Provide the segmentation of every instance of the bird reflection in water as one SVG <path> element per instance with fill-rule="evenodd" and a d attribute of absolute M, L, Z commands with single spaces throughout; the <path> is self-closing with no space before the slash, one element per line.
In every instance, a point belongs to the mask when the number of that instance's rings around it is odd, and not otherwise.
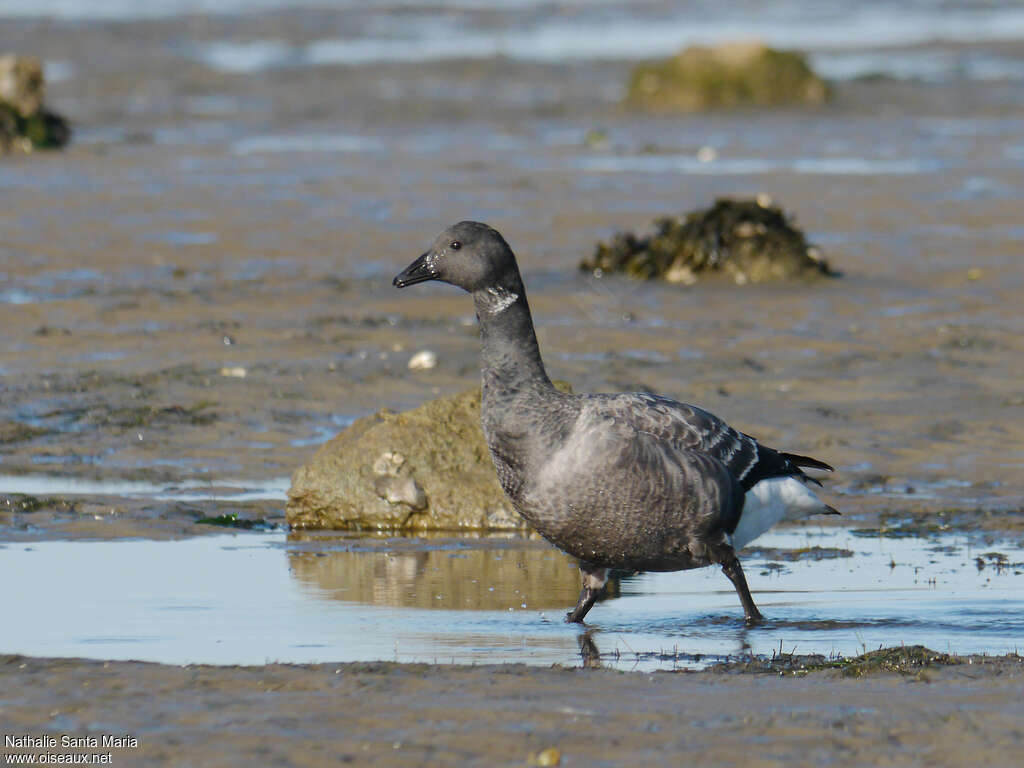
<path fill-rule="evenodd" d="M 670 652 L 666 651 L 638 653 L 630 650 L 623 654 L 617 647 L 604 657 L 612 668 L 621 668 L 624 661 L 628 663 L 631 655 L 637 663 L 654 659 L 663 664 L 670 662 L 686 668 L 700 668 L 709 664 L 725 662 L 733 658 L 740 658 L 753 655 L 749 636 L 752 629 L 744 625 L 738 628 L 736 653 L 731 654 L 715 655 L 687 653 L 676 648 Z M 603 668 L 602 655 L 595 638 L 598 632 L 595 628 L 588 628 L 577 636 L 583 668 L 594 669 Z"/>

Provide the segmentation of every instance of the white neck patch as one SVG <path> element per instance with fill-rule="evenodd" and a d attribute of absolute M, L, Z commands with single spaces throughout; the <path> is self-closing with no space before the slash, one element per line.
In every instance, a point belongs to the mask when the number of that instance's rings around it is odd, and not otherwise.
<path fill-rule="evenodd" d="M 484 306 L 487 311 L 492 314 L 497 314 L 505 310 L 519 299 L 518 294 L 508 290 L 500 288 L 488 287 L 484 299 Z"/>

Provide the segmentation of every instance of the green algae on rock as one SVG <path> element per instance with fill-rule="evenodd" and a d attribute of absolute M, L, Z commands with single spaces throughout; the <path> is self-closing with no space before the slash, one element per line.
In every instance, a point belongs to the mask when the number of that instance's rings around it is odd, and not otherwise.
<path fill-rule="evenodd" d="M 36 57 L 7 54 L 0 57 L 0 153 L 15 152 L 29 153 L 36 149 L 50 149 L 63 147 L 69 140 L 71 131 L 66 119 L 44 108 L 44 79 L 42 63 Z"/>
<path fill-rule="evenodd" d="M 760 197 L 756 200 L 717 199 L 711 208 L 688 213 L 683 217 L 663 217 L 654 221 L 655 232 L 641 238 L 633 233 L 617 233 L 607 242 L 599 242 L 592 258 L 581 262 L 580 269 L 597 274 L 620 272 L 642 279 L 658 278 L 688 285 L 697 282 L 698 273 L 720 271 L 726 273 L 738 284 L 796 277 L 835 274 L 815 247 L 809 245 L 802 232 L 795 228 L 783 211 L 768 199 Z"/>
<path fill-rule="evenodd" d="M 500 486 L 480 427 L 480 389 L 476 388 L 457 395 L 439 398 L 408 412 L 396 413 L 386 409 L 358 420 L 320 449 L 311 461 L 294 472 L 286 511 L 288 523 L 294 528 L 363 529 L 489 529 L 524 530 L 528 527 L 511 506 Z"/>
<path fill-rule="evenodd" d="M 752 106 L 761 107 L 796 105 L 820 105 L 829 99 L 829 90 L 825 82 L 811 70 L 803 54 L 796 51 L 781 51 L 756 43 L 731 43 L 712 47 L 691 47 L 664 61 L 639 64 L 631 72 L 625 99 L 627 105 L 657 112 L 684 112 Z"/>

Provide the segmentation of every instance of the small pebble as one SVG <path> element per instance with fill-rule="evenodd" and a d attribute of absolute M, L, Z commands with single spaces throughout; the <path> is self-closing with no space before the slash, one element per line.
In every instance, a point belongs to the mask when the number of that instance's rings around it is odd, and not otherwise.
<path fill-rule="evenodd" d="M 584 143 L 588 148 L 604 150 L 610 147 L 609 137 L 605 131 L 600 129 L 592 128 L 588 129 L 584 137 Z"/>
<path fill-rule="evenodd" d="M 977 268 L 970 268 L 967 272 L 967 279 L 971 281 L 975 281 L 981 278 L 982 273 L 981 269 Z"/>
<path fill-rule="evenodd" d="M 433 369 L 437 364 L 437 356 L 433 351 L 427 350 L 421 350 L 413 355 L 408 362 L 408 366 L 409 370 L 426 370 Z"/>
<path fill-rule="evenodd" d="M 245 378 L 247 374 L 246 368 L 239 366 L 235 366 L 231 367 L 222 367 L 220 370 L 220 375 L 225 377 L 240 378 Z"/>
<path fill-rule="evenodd" d="M 536 757 L 536 765 L 545 767 L 552 766 L 560 766 L 561 754 L 559 749 L 553 747 L 549 747 L 539 752 Z"/>
<path fill-rule="evenodd" d="M 694 285 L 698 280 L 697 276 L 689 266 L 677 261 L 666 271 L 665 276 L 666 281 L 673 283 L 681 283 L 685 285 Z"/>
<path fill-rule="evenodd" d="M 697 160 L 702 163 L 709 163 L 715 161 L 718 156 L 718 152 L 713 147 L 707 146 L 702 146 L 697 153 Z"/>

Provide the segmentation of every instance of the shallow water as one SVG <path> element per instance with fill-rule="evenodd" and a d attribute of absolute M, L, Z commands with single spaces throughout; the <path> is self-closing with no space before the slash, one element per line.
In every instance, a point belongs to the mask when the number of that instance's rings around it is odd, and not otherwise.
<path fill-rule="evenodd" d="M 983 542 L 952 533 L 923 538 L 893 538 L 842 528 L 801 528 L 767 534 L 744 559 L 750 586 L 768 622 L 755 629 L 745 629 L 736 594 L 718 570 L 625 576 L 591 612 L 588 631 L 561 621 L 578 592 L 578 571 L 566 557 L 541 542 L 512 538 L 388 539 L 330 535 L 237 534 L 167 542 L 39 542 L 0 549 L 0 582 L 20 585 L 0 595 L 0 611 L 7 619 L 0 652 L 180 663 L 257 664 L 272 660 L 285 662 L 377 660 L 582 665 L 581 644 L 588 637 L 607 666 L 623 669 L 699 667 L 729 656 L 778 652 L 854 654 L 882 646 L 922 644 L 940 651 L 1001 654 L 1021 649 L 1024 639 L 1024 551 L 1019 542 Z"/>
<path fill-rule="evenodd" d="M 217 483 L 184 482 L 178 483 L 155 483 L 143 481 L 111 480 L 56 476 L 38 474 L 14 476 L 0 475 L 0 493 L 38 496 L 97 495 L 160 500 L 192 501 L 211 500 L 224 501 L 285 500 L 290 482 L 289 478 L 268 478 L 258 481 L 228 479 Z"/>

